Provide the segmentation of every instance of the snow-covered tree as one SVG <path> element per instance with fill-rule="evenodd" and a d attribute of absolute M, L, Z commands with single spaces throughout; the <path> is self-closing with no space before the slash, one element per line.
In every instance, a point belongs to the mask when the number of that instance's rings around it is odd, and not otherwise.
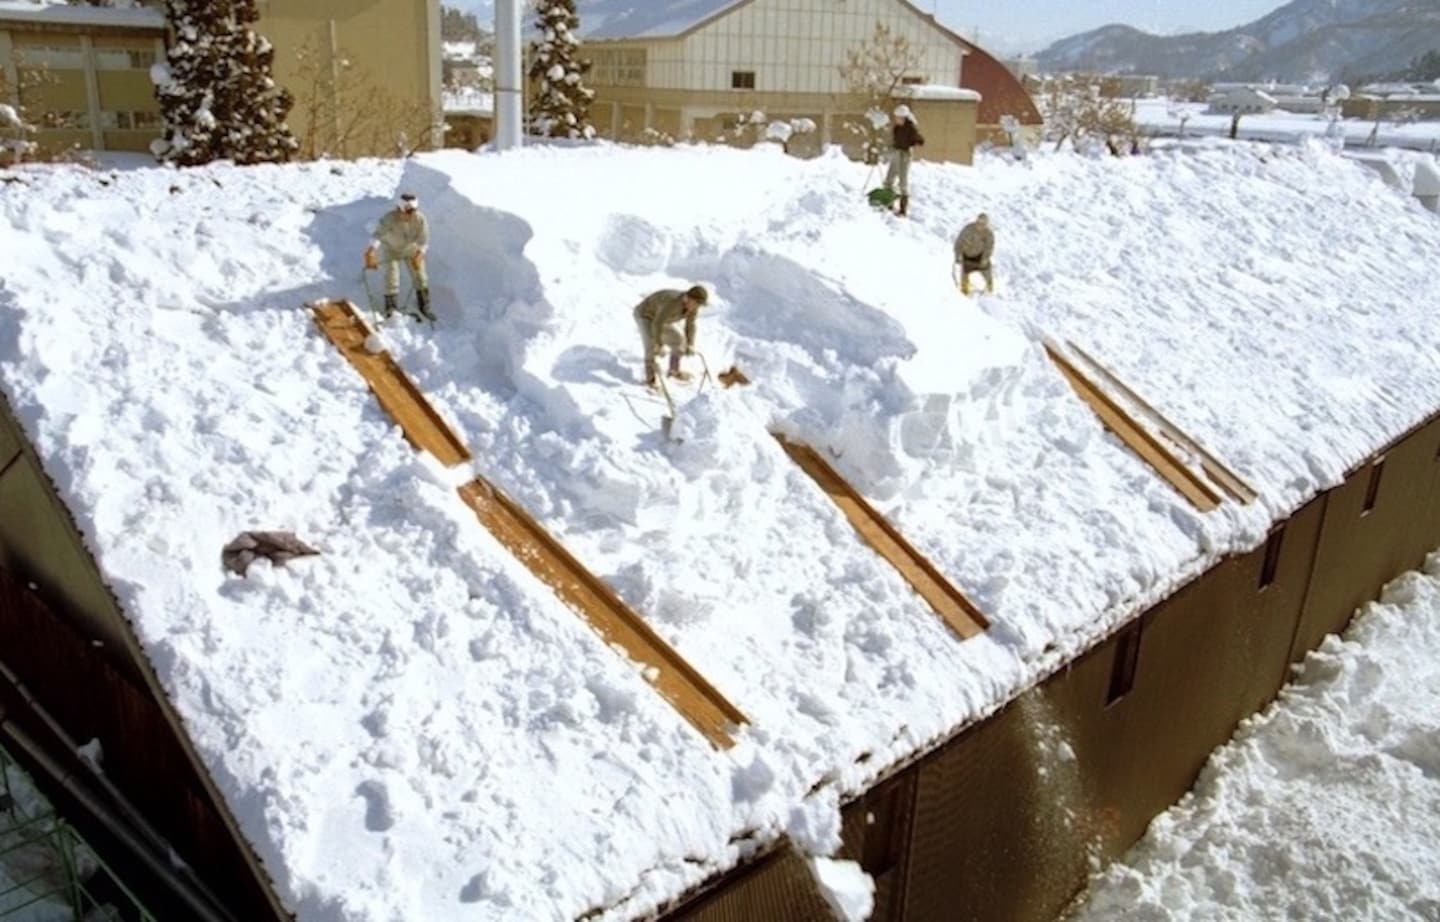
<path fill-rule="evenodd" d="M 181 165 L 195 165 L 226 158 L 242 164 L 289 161 L 298 146 L 286 122 L 294 98 L 272 79 L 273 46 L 250 27 L 259 17 L 256 0 L 165 0 L 166 14 L 175 36 L 165 62 L 157 63 L 151 73 L 165 121 L 165 135 L 151 146 L 157 158 Z"/>
<path fill-rule="evenodd" d="M 25 120 L 22 112 L 7 104 L 0 104 L 0 163 L 4 163 L 7 157 L 11 163 L 18 163 L 28 154 L 35 149 L 35 143 L 29 139 L 36 129 Z"/>
<path fill-rule="evenodd" d="M 579 19 L 574 0 L 537 0 L 536 8 L 539 39 L 530 42 L 531 62 L 529 77 L 537 83 L 528 114 L 531 132 L 539 135 L 574 139 L 594 137 L 595 130 L 589 119 L 589 107 L 596 94 L 583 85 L 583 77 L 590 71 L 591 63 L 578 57 L 579 40 L 576 35 Z"/>
<path fill-rule="evenodd" d="M 1134 144 L 1139 139 L 1139 130 L 1134 118 L 1134 104 L 1102 96 L 1099 84 L 1085 75 L 1066 75 L 1050 80 L 1046 94 L 1039 100 L 1048 137 L 1055 139 L 1055 150 L 1060 150 L 1068 139 L 1078 151 L 1095 142 L 1101 142 L 1113 153 L 1122 152 L 1121 140 Z"/>

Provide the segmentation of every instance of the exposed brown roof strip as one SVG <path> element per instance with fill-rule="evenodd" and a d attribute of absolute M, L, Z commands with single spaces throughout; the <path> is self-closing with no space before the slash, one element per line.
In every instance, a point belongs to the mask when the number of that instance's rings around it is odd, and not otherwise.
<path fill-rule="evenodd" d="M 722 749 L 733 746 L 733 728 L 748 722 L 745 716 L 661 638 L 607 586 L 574 557 L 530 515 L 486 480 L 478 477 L 458 490 L 460 496 L 498 540 L 606 640 L 646 667 L 645 678 L 705 736 Z M 387 352 L 370 354 L 364 347 L 369 330 L 349 302 L 326 302 L 316 305 L 313 312 L 322 331 L 362 375 L 387 412 L 398 422 L 411 444 L 429 452 L 448 466 L 470 460 L 469 451 Z"/>
<path fill-rule="evenodd" d="M 1221 504 L 1221 496 L 1208 483 L 1193 472 L 1053 346 L 1048 343 L 1044 346 L 1050 358 L 1080 397 L 1087 402 L 1108 428 L 1198 509 L 1203 512 L 1212 511 Z"/>
<path fill-rule="evenodd" d="M 406 438 L 416 448 L 428 452 L 447 467 L 468 461 L 472 458 L 466 447 L 414 385 L 388 352 L 372 353 L 366 350 L 365 342 L 370 332 L 349 301 L 329 301 L 314 306 L 314 313 L 320 328 L 364 378 L 384 409 L 401 427 Z"/>
<path fill-rule="evenodd" d="M 570 606 L 579 612 L 608 643 L 620 646 L 635 660 L 647 666 L 647 678 L 665 698 L 717 746 L 727 749 L 733 745 L 732 728 L 747 722 L 746 717 L 666 643 L 605 584 L 571 556 L 538 522 L 501 492 L 479 478 L 460 488 L 460 495 L 492 533 Z"/>
<path fill-rule="evenodd" d="M 896 568 L 900 574 L 962 639 L 975 637 L 989 628 L 988 619 L 842 477 L 811 447 L 790 441 L 778 434 L 774 435 L 787 453 L 820 487 L 841 510 L 867 543 Z"/>
<path fill-rule="evenodd" d="M 1072 341 L 1067 346 L 1088 363 L 1106 383 L 1154 420 L 1163 435 L 1182 449 L 1191 452 L 1200 458 L 1202 469 L 1208 478 L 1229 495 L 1232 500 L 1248 505 L 1258 499 L 1258 493 L 1228 467 L 1136 393 L 1113 372 Z"/>

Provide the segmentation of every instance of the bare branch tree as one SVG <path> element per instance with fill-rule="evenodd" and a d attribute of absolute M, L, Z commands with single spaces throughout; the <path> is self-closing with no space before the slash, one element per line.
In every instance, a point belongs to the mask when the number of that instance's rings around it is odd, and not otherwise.
<path fill-rule="evenodd" d="M 840 67 L 840 75 L 850 93 L 858 98 L 866 108 L 866 119 L 858 124 L 851 124 L 850 129 L 862 135 L 866 163 L 875 163 L 887 145 L 885 135 L 889 122 L 888 114 L 895 101 L 895 91 L 903 84 L 905 77 L 918 69 L 922 59 L 921 50 L 911 45 L 909 39 L 894 32 L 882 22 L 877 21 L 872 35 L 865 43 L 847 50 L 845 63 Z"/>
<path fill-rule="evenodd" d="M 1134 117 L 1133 105 L 1121 100 L 1103 97 L 1099 84 L 1083 77 L 1068 75 L 1053 79 L 1042 99 L 1047 134 L 1055 140 L 1055 150 L 1060 150 L 1068 139 L 1077 149 L 1087 140 L 1102 140 L 1114 154 L 1119 152 L 1118 140 L 1123 139 L 1132 143 L 1138 139 L 1139 133 Z"/>
<path fill-rule="evenodd" d="M 298 67 L 293 83 L 297 109 L 305 118 L 298 157 L 309 160 L 325 157 L 350 158 L 361 156 L 408 156 L 431 142 L 440 120 L 439 114 L 426 104 L 397 98 L 367 74 L 356 71 L 342 51 L 333 55 L 320 49 L 314 41 L 307 39 L 296 52 Z"/>
<path fill-rule="evenodd" d="M 12 165 L 27 158 L 54 159 L 64 157 L 69 151 L 44 149 L 34 138 L 46 114 L 36 114 L 27 100 L 35 96 L 42 87 L 56 83 L 57 79 L 45 64 L 26 63 L 23 53 L 17 52 L 15 59 L 18 82 L 13 92 L 6 79 L 4 72 L 0 70 L 0 99 L 13 98 L 17 104 L 0 104 L 0 159 L 7 158 Z"/>

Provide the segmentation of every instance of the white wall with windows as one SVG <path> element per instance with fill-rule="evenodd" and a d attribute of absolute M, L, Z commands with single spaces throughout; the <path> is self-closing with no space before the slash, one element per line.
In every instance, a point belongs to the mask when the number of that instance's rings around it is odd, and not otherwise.
<path fill-rule="evenodd" d="M 920 62 L 909 82 L 959 86 L 963 51 L 953 39 L 905 4 L 892 0 L 753 0 L 677 42 L 652 45 L 647 70 L 648 87 L 664 89 L 837 93 L 846 91 L 839 70 L 849 51 L 870 39 L 880 21 L 920 52 Z"/>

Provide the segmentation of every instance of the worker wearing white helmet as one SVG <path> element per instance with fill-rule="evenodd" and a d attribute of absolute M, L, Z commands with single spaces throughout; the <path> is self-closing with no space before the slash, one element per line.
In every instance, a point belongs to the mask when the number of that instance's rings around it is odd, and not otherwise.
<path fill-rule="evenodd" d="M 899 195 L 899 213 L 904 216 L 908 211 L 908 177 L 912 154 L 912 148 L 924 145 L 925 141 L 918 128 L 918 123 L 909 107 L 901 103 L 893 112 L 892 139 L 892 152 L 884 186 L 887 190 L 896 191 L 897 184 Z"/>
<path fill-rule="evenodd" d="M 408 192 L 402 194 L 397 205 L 383 216 L 377 227 L 375 236 L 365 254 L 367 268 L 376 269 L 383 261 L 385 273 L 384 316 L 395 313 L 399 286 L 399 263 L 404 261 L 409 270 L 420 313 L 433 319 L 429 304 L 428 279 L 425 263 L 425 254 L 429 241 L 428 220 L 419 209 L 417 196 Z"/>

